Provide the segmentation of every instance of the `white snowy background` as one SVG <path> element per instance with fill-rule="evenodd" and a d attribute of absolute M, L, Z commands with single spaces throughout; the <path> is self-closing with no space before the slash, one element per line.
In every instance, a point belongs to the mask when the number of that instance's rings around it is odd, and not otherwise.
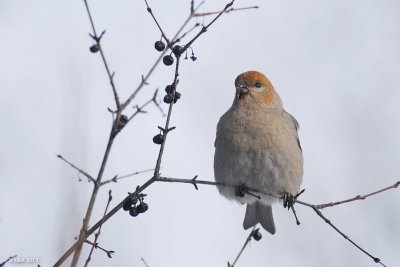
<path fill-rule="evenodd" d="M 193 46 L 197 61 L 185 60 L 181 66 L 179 88 L 183 98 L 174 106 L 171 124 L 177 127 L 168 137 L 161 173 L 171 177 L 213 180 L 213 161 L 215 128 L 219 118 L 230 106 L 234 96 L 233 81 L 240 72 L 257 69 L 268 76 L 283 99 L 285 109 L 298 118 L 305 162 L 302 200 L 312 203 L 322 203 L 339 200 L 375 190 L 396 182 L 400 176 L 400 3 L 394 0 L 266 1 L 236 1 L 235 7 L 259 5 L 260 9 L 229 13 L 220 18 Z M 83 1 L 43 1 L 0 0 L 0 7 L 0 240 L 0 262 L 15 254 L 21 257 L 38 257 L 42 266 L 52 266 L 74 241 L 86 210 L 92 188 L 85 180 L 78 182 L 77 172 L 55 157 L 59 153 L 93 175 L 97 174 L 108 137 L 111 119 L 106 107 L 114 107 L 113 95 L 99 55 L 90 53 L 88 49 L 93 43 L 88 34 L 91 30 Z M 212 186 L 200 186 L 197 192 L 191 185 L 158 183 L 145 190 L 149 211 L 135 218 L 120 211 L 104 225 L 99 241 L 101 246 L 116 252 L 111 260 L 98 250 L 92 259 L 91 266 L 143 266 L 142 256 L 151 267 L 184 266 L 224 266 L 233 261 L 249 233 L 241 228 L 245 207 L 222 198 Z M 277 205 L 273 208 L 278 232 L 272 236 L 264 231 L 260 242 L 251 241 L 236 266 L 377 266 L 374 262 L 345 240 L 308 208 L 296 205 L 301 225 L 296 226 L 292 213 Z M 141 75 L 147 72 L 159 54 L 152 45 L 161 37 L 146 9 L 144 1 L 89 1 L 98 31 L 107 29 L 102 44 L 111 68 L 116 72 L 115 79 L 121 98 L 125 99 L 138 85 Z M 323 210 L 327 217 L 362 247 L 389 266 L 399 266 L 400 232 L 400 192 L 396 189 L 367 199 Z M 155 106 L 149 106 L 146 113 L 134 119 L 115 140 L 104 179 L 154 167 L 159 147 L 151 140 L 165 120 Z M 190 0 L 169 1 L 149 0 L 150 5 L 168 36 L 172 36 L 189 14 Z M 131 191 L 151 177 L 151 172 L 104 186 L 97 199 L 91 225 L 100 218 L 104 210 L 109 189 L 113 190 L 113 207 Z M 150 98 L 156 88 L 162 89 L 173 80 L 173 68 L 160 64 L 133 104 L 140 104 Z M 206 1 L 200 12 L 221 10 L 227 1 Z M 80 259 L 87 259 L 87 245 Z"/>

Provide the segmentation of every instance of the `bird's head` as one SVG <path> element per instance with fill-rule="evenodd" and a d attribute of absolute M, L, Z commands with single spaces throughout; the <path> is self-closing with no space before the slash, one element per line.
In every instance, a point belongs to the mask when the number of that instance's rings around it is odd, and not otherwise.
<path fill-rule="evenodd" d="M 256 103 L 261 105 L 265 105 L 271 107 L 282 107 L 282 103 L 280 98 L 271 83 L 265 75 L 257 71 L 248 71 L 241 74 L 236 78 L 235 82 L 236 92 L 235 103 L 239 103 L 243 102 L 247 104 Z"/>

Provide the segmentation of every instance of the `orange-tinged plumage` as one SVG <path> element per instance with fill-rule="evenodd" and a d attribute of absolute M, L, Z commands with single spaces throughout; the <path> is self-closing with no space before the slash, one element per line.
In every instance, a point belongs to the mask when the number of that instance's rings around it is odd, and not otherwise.
<path fill-rule="evenodd" d="M 217 186 L 220 193 L 229 199 L 235 200 L 242 204 L 247 204 L 246 213 L 243 225 L 245 229 L 251 228 L 259 222 L 265 230 L 272 234 L 276 231 L 272 213 L 271 205 L 276 199 L 270 195 L 280 197 L 288 195 L 295 195 L 299 192 L 303 173 L 303 162 L 302 153 L 297 133 L 298 123 L 292 116 L 283 109 L 282 101 L 269 80 L 264 74 L 256 71 L 249 71 L 241 74 L 235 79 L 235 98 L 231 107 L 221 118 L 218 123 L 215 145 L 214 168 L 215 180 L 222 185 Z M 238 193 L 243 188 L 258 190 L 256 195 L 246 193 L 242 194 Z"/>
<path fill-rule="evenodd" d="M 253 101 L 271 106 L 276 106 L 280 105 L 281 101 L 273 86 L 267 77 L 263 74 L 257 71 L 248 71 L 241 74 L 236 78 L 235 83 L 236 88 L 244 88 L 248 89 L 249 93 L 248 93 L 252 98 Z"/>

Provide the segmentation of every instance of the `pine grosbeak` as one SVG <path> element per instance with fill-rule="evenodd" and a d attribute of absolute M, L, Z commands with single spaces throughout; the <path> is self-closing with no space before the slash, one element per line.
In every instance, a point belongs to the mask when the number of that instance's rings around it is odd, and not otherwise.
<path fill-rule="evenodd" d="M 215 143 L 214 172 L 216 182 L 223 184 L 217 186 L 220 193 L 227 198 L 235 200 L 242 204 L 247 203 L 246 212 L 243 227 L 247 229 L 259 223 L 272 235 L 276 231 L 272 213 L 271 205 L 277 198 L 270 196 L 296 195 L 299 191 L 302 180 L 303 170 L 303 158 L 297 132 L 298 126 L 297 120 L 284 110 L 281 99 L 266 76 L 256 71 L 249 71 L 239 75 L 235 81 L 236 93 L 232 106 L 220 119 L 218 124 Z M 265 193 L 251 193 L 251 189 Z M 240 194 L 240 188 L 245 189 Z"/>

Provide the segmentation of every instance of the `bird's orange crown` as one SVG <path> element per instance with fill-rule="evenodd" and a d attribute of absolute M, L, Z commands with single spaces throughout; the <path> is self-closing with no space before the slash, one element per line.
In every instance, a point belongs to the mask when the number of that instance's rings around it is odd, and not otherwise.
<path fill-rule="evenodd" d="M 259 82 L 265 85 L 271 84 L 267 77 L 263 74 L 257 71 L 248 71 L 241 74 L 236 78 L 235 83 L 236 84 L 240 81 L 244 81 L 248 83 L 249 84 L 255 84 L 253 83 Z"/>
<path fill-rule="evenodd" d="M 265 75 L 260 72 L 256 71 L 248 71 L 241 74 L 236 78 L 235 83 L 236 87 L 240 86 L 240 83 L 244 83 L 248 88 L 252 88 L 256 89 L 259 87 L 264 89 L 261 91 L 256 90 L 252 92 L 250 90 L 250 95 L 253 95 L 252 99 L 258 102 L 266 104 L 272 106 L 281 106 L 281 101 L 273 86 L 269 80 Z"/>

